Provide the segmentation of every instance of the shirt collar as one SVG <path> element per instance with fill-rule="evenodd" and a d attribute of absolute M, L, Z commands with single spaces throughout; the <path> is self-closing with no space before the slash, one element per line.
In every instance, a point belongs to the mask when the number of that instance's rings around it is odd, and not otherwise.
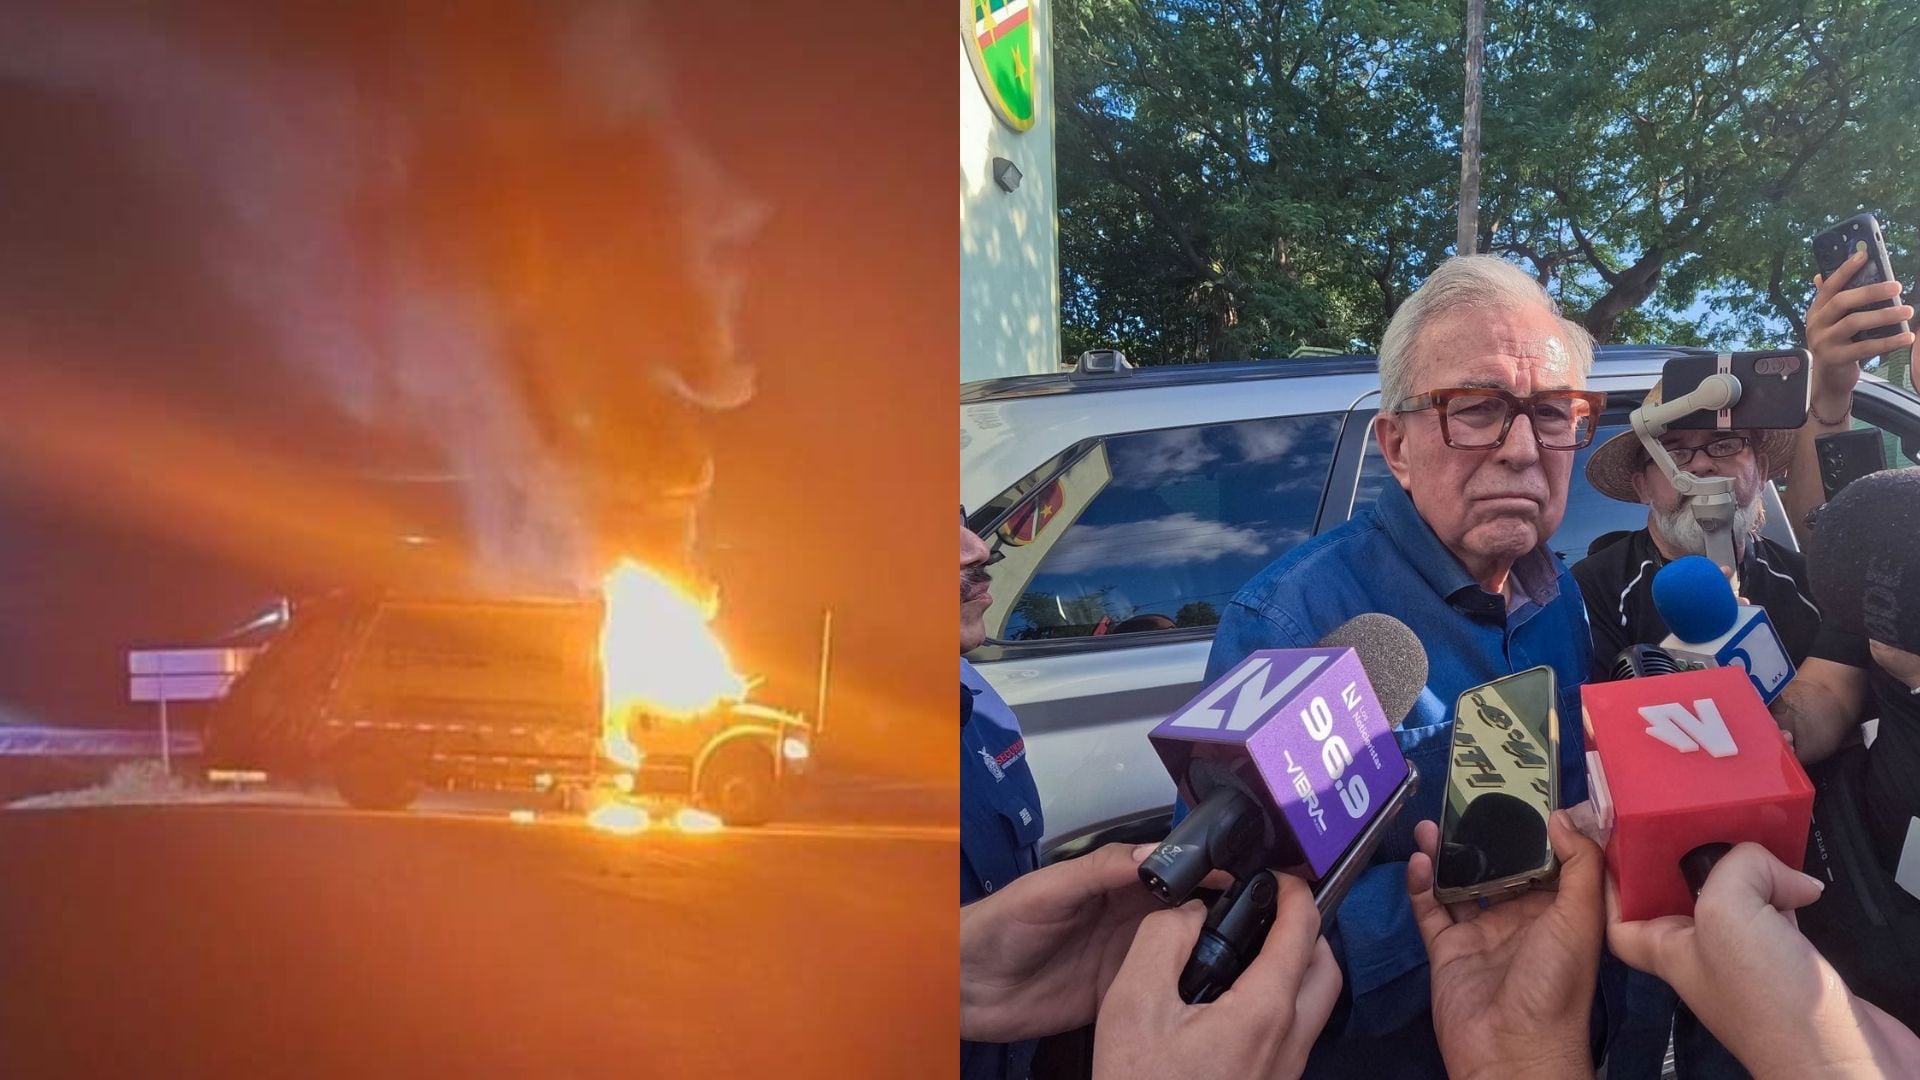
<path fill-rule="evenodd" d="M 1409 493 L 1390 477 L 1379 493 L 1375 506 L 1378 519 L 1391 540 L 1437 594 L 1453 603 L 1463 599 L 1471 610 L 1485 609 L 1490 613 L 1503 612 L 1506 600 L 1487 593 L 1421 517 Z M 1532 604 L 1543 607 L 1559 596 L 1559 563 L 1543 543 L 1514 562 L 1512 571 Z M 1495 601 L 1490 605 L 1471 597 L 1477 596 Z"/>
<path fill-rule="evenodd" d="M 984 690 L 969 685 L 969 675 L 978 680 L 978 673 L 962 658 L 961 663 L 960 725 L 964 727 L 971 722 L 975 707 L 975 700 Z"/>
<path fill-rule="evenodd" d="M 1514 563 L 1511 572 L 1531 602 L 1539 606 L 1544 606 L 1559 596 L 1559 560 L 1543 543 L 1524 555 Z"/>

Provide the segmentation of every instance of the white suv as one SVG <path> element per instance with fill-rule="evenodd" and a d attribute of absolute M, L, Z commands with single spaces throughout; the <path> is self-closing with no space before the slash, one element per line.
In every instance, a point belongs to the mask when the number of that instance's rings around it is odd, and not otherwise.
<path fill-rule="evenodd" d="M 997 550 L 988 642 L 968 656 L 1020 717 L 1044 805 L 1047 852 L 1064 854 L 1104 840 L 1155 837 L 1164 827 L 1175 791 L 1145 737 L 1151 727 L 1198 691 L 1219 612 L 1249 578 L 1301 540 L 1345 522 L 1389 477 L 1368 434 L 1378 406 L 1378 373 L 1372 356 L 1130 368 L 1108 356 L 1068 373 L 970 383 L 961 390 L 961 496 L 969 521 Z M 1594 443 L 1579 453 L 1565 520 L 1549 544 L 1570 562 L 1583 558 L 1596 538 L 1644 525 L 1645 510 L 1601 496 L 1583 481 L 1586 456 L 1626 424 L 1626 416 L 1679 348 L 1602 347 L 1589 384 L 1611 396 Z M 1888 463 L 1906 464 L 1920 449 L 1920 399 L 1911 392 L 1867 375 L 1856 390 L 1856 421 L 1887 433 Z M 1775 491 L 1768 489 L 1768 536 L 1795 545 Z"/>

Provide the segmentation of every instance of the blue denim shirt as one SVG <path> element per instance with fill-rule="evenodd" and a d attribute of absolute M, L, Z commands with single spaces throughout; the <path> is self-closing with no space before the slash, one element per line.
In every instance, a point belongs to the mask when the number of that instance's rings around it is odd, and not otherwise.
<path fill-rule="evenodd" d="M 1331 1026 L 1313 1060 L 1315 1071 L 1339 1072 L 1339 1048 L 1325 1043 L 1364 1040 L 1430 1022 L 1426 955 L 1405 893 L 1405 859 L 1413 852 L 1412 829 L 1417 820 L 1438 820 L 1444 792 L 1453 704 L 1465 689 L 1532 667 L 1550 665 L 1559 684 L 1560 804 L 1569 806 L 1587 797 L 1579 690 L 1586 678 L 1591 650 L 1585 604 L 1570 572 L 1543 544 L 1516 562 L 1512 571 L 1527 600 L 1510 612 L 1504 597 L 1486 592 L 1432 532 L 1403 488 L 1389 482 L 1372 507 L 1359 511 L 1352 520 L 1293 549 L 1242 587 L 1222 616 L 1206 670 L 1209 683 L 1258 649 L 1308 647 L 1352 617 L 1365 612 L 1387 613 L 1405 623 L 1422 640 L 1430 667 L 1427 686 L 1397 734 L 1401 749 L 1421 770 L 1421 789 L 1396 819 L 1371 868 L 1361 875 L 1340 907 L 1329 935 L 1353 1002 L 1341 1032 Z"/>

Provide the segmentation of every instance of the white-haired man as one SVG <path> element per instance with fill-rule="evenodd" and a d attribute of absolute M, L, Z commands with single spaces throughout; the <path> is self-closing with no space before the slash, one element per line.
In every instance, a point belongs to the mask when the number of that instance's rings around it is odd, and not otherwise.
<path fill-rule="evenodd" d="M 1495 257 L 1466 256 L 1444 262 L 1396 312 L 1380 345 L 1381 407 L 1373 427 L 1379 450 L 1395 481 L 1347 523 L 1292 550 L 1242 588 L 1223 613 L 1207 668 L 1210 681 L 1258 649 L 1307 647 L 1357 613 L 1385 612 L 1416 628 L 1428 655 L 1429 682 L 1420 704 L 1397 733 L 1403 749 L 1429 779 L 1382 846 L 1383 860 L 1411 856 L 1413 823 L 1438 817 L 1451 738 L 1450 707 L 1462 690 L 1543 663 L 1558 675 L 1561 716 L 1578 716 L 1578 687 L 1586 678 L 1590 652 L 1584 606 L 1568 571 L 1545 545 L 1563 517 L 1575 451 L 1589 442 L 1605 396 L 1583 389 L 1592 358 L 1591 340 L 1525 272 Z M 1351 988 L 1350 1002 L 1316 1050 L 1309 1073 L 1342 1076 L 1375 1069 L 1396 1076 L 1479 1073 L 1521 1075 L 1592 1074 L 1589 1060 L 1514 1062 L 1496 1040 L 1455 1040 L 1444 1063 L 1431 1026 L 1430 995 L 1474 993 L 1460 981 L 1487 975 L 1482 964 L 1430 968 L 1407 898 L 1404 861 L 1373 866 L 1355 883 L 1329 935 Z M 1542 1022 L 1582 1046 L 1590 1020 L 1591 985 L 1573 999 L 1529 1000 Z M 1579 725 L 1561 725 L 1560 793 L 1569 805 L 1586 797 Z M 1512 918 L 1489 921 L 1486 957 L 1512 959 L 1513 941 L 1542 923 Z"/>

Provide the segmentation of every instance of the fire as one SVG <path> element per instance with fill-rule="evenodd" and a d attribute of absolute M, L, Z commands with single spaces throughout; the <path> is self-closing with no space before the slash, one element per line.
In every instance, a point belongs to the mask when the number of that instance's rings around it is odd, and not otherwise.
<path fill-rule="evenodd" d="M 603 683 L 603 751 L 608 758 L 627 769 L 638 769 L 642 752 L 629 738 L 626 728 L 628 712 L 638 705 L 665 717 L 691 717 L 746 695 L 747 681 L 733 669 L 725 648 L 708 624 L 717 612 L 717 599 L 693 597 L 654 571 L 631 560 L 622 560 L 603 582 L 605 612 L 600 645 Z"/>
<path fill-rule="evenodd" d="M 613 763 L 627 770 L 637 771 L 640 767 L 644 756 L 642 751 L 633 743 L 618 720 L 618 714 L 610 712 L 604 727 L 602 745 L 603 754 Z M 631 772 L 619 775 L 631 778 Z"/>
<path fill-rule="evenodd" d="M 587 822 L 593 828 L 620 835 L 633 835 L 646 831 L 651 823 L 650 814 L 642 807 L 616 801 L 608 801 L 588 815 Z"/>

